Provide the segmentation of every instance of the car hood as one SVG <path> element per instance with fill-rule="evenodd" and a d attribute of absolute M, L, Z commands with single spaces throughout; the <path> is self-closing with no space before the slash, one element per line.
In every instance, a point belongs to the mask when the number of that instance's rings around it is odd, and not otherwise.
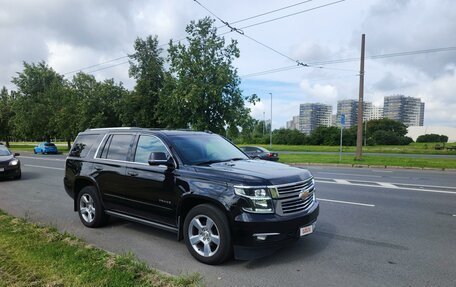
<path fill-rule="evenodd" d="M 0 156 L 0 162 L 5 162 L 9 161 L 15 157 L 12 155 L 8 155 L 6 156 Z"/>
<path fill-rule="evenodd" d="M 289 166 L 284 164 L 261 160 L 237 160 L 239 161 L 234 161 L 212 164 L 208 166 L 195 167 L 196 171 L 200 173 L 205 173 L 212 176 L 221 176 L 224 180 L 233 184 L 252 185 L 278 185 L 307 180 L 312 176 L 308 170 Z"/>

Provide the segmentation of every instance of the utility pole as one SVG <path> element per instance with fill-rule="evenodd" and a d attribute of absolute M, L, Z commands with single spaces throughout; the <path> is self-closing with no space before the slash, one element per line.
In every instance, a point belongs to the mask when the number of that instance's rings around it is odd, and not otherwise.
<path fill-rule="evenodd" d="M 271 98 L 270 103 L 270 113 L 271 111 L 270 118 L 270 147 L 272 150 L 272 93 L 269 93 Z"/>
<path fill-rule="evenodd" d="M 265 113 L 263 110 L 263 135 L 264 137 L 265 129 Z"/>
<path fill-rule="evenodd" d="M 355 160 L 362 160 L 362 151 L 363 129 L 363 106 L 364 84 L 364 71 L 365 49 L 365 34 L 362 34 L 361 49 L 360 73 L 359 89 L 358 110 L 357 132 L 357 136 L 356 153 Z"/>

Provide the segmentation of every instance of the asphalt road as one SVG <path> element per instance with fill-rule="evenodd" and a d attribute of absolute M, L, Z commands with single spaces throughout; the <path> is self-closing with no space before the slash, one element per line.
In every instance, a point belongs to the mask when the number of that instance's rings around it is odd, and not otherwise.
<path fill-rule="evenodd" d="M 62 185 L 64 156 L 23 155 L 21 159 L 23 167 L 23 178 L 18 181 L 0 181 L 0 208 L 16 216 L 26 217 L 34 221 L 53 225 L 63 231 L 67 231 L 98 247 L 117 253 L 131 252 L 154 267 L 173 274 L 200 272 L 208 286 L 456 286 L 456 173 L 431 171 L 316 167 L 309 167 L 316 179 L 318 191 L 317 195 L 321 202 L 321 211 L 316 232 L 268 257 L 252 261 L 231 261 L 221 266 L 207 266 L 193 259 L 182 242 L 176 242 L 174 234 L 114 218 L 107 227 L 96 229 L 85 228 L 80 222 L 77 213 L 72 211 L 72 201 L 66 194 Z"/>

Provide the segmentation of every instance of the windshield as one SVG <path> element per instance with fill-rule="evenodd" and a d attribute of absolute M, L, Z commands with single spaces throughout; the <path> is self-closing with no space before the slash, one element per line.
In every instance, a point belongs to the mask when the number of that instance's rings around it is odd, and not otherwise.
<path fill-rule="evenodd" d="M 0 156 L 7 156 L 11 154 L 11 153 L 5 146 L 1 145 L 0 146 Z"/>
<path fill-rule="evenodd" d="M 248 159 L 248 157 L 227 140 L 218 135 L 212 134 L 191 134 L 193 135 L 171 136 L 170 139 L 175 149 L 185 164 L 192 165 L 200 165 L 226 161 Z"/>

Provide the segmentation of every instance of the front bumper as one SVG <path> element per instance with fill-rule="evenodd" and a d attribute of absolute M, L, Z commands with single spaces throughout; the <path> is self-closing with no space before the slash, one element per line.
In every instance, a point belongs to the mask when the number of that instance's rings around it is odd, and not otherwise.
<path fill-rule="evenodd" d="M 275 214 L 256 214 L 244 212 L 239 215 L 234 219 L 233 228 L 233 234 L 235 259 L 248 260 L 268 255 L 280 248 L 290 243 L 299 239 L 300 235 L 299 231 L 301 227 L 315 225 L 319 212 L 319 202 L 315 201 L 310 208 L 305 211 L 292 215 L 282 216 Z M 258 235 L 268 234 L 264 240 L 258 239 Z"/>
<path fill-rule="evenodd" d="M 15 166 L 12 166 L 0 167 L 0 170 L 4 169 L 2 170 L 4 171 L 0 171 L 0 178 L 5 178 L 19 176 L 21 172 L 20 164 L 19 164 Z"/>

